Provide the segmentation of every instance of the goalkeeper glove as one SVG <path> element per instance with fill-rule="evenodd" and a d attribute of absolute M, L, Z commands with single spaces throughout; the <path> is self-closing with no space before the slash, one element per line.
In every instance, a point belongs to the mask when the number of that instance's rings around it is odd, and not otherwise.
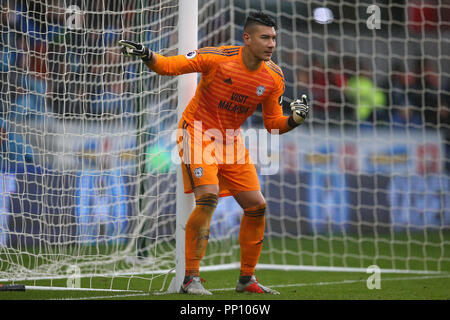
<path fill-rule="evenodd" d="M 309 107 L 306 95 L 302 95 L 302 102 L 298 99 L 294 101 L 290 104 L 291 109 L 292 113 L 293 111 L 292 118 L 296 125 L 298 125 L 302 124 L 307 117 L 309 112 Z"/>
<path fill-rule="evenodd" d="M 120 40 L 118 44 L 122 46 L 121 51 L 124 55 L 129 56 L 135 56 L 140 58 L 145 62 L 151 61 L 153 56 L 153 52 L 141 44 L 140 44 L 126 40 Z"/>

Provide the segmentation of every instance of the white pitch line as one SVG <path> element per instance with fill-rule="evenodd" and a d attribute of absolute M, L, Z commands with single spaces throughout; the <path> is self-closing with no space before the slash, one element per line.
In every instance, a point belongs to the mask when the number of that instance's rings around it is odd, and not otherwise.
<path fill-rule="evenodd" d="M 327 282 L 304 283 L 291 284 L 281 285 L 272 285 L 267 287 L 278 288 L 296 287 L 315 286 L 335 285 L 344 284 L 348 284 L 360 282 L 366 282 L 368 279 L 359 279 L 357 280 L 347 280 Z M 382 278 L 381 281 L 385 281 L 408 280 L 417 280 L 437 278 L 449 278 L 450 275 L 446 274 L 447 275 L 425 276 L 410 277 L 388 278 Z M 210 289 L 210 291 L 224 291 L 235 290 L 235 288 L 225 288 L 221 289 Z"/>
<path fill-rule="evenodd" d="M 112 289 L 108 289 L 88 288 L 81 288 L 61 287 L 40 286 L 30 286 L 26 285 L 26 290 L 38 290 L 59 291 L 88 291 L 92 292 L 92 291 L 113 292 L 135 292 L 133 293 L 139 292 L 143 292 L 141 291 L 136 290 L 130 291 L 131 290 Z"/>
<path fill-rule="evenodd" d="M 151 294 L 149 293 L 142 293 L 138 294 L 134 293 L 132 294 L 117 295 L 105 296 L 100 296 L 88 297 L 74 298 L 54 299 L 48 299 L 51 300 L 97 300 L 101 299 L 120 298 L 133 297 L 144 296 L 148 296 Z"/>
<path fill-rule="evenodd" d="M 323 282 L 307 283 L 303 283 L 280 285 L 272 285 L 267 287 L 276 288 L 299 287 L 314 286 L 340 285 L 341 284 L 349 284 L 361 282 L 366 282 L 366 279 L 360 279 L 356 280 L 347 280 L 337 281 Z M 133 297 L 149 295 L 164 295 L 170 293 L 164 292 L 159 292 L 157 293 L 147 293 L 123 295 L 102 296 L 96 297 L 87 297 L 72 299 L 61 299 L 64 300 L 86 300 L 107 299 L 112 298 Z M 444 274 L 446 275 L 423 276 L 409 277 L 387 278 L 382 278 L 381 281 L 393 281 L 416 280 L 432 279 L 441 278 L 450 278 L 450 274 Z M 236 289 L 234 287 L 232 288 L 209 289 L 209 291 L 231 291 Z"/>

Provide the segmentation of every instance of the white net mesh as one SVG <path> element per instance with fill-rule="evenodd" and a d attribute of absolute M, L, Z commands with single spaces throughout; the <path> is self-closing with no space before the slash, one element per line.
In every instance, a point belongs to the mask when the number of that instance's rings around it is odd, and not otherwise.
<path fill-rule="evenodd" d="M 378 1 L 375 6 L 371 1 L 246 1 L 235 0 L 233 30 L 235 43 L 242 43 L 242 23 L 249 11 L 260 10 L 273 14 L 279 25 L 276 56 L 272 59 L 282 67 L 286 81 L 286 97 L 298 98 L 305 92 L 310 98 L 313 106 L 306 124 L 280 138 L 279 159 L 280 170 L 277 174 L 261 177 L 269 207 L 265 248 L 261 260 L 270 264 L 363 268 L 375 263 L 383 268 L 402 270 L 448 271 L 449 221 L 449 119 L 450 89 L 448 61 L 450 57 L 449 42 L 450 27 L 446 18 L 450 9 L 446 1 Z M 248 125 L 262 125 L 261 113 L 257 113 Z"/>
<path fill-rule="evenodd" d="M 450 186 L 449 177 L 449 25 L 445 19 L 450 9 L 445 1 L 429 1 L 425 7 L 413 2 L 377 1 L 377 8 L 367 1 L 334 1 L 200 0 L 199 5 L 199 47 L 220 45 L 241 44 L 243 22 L 250 11 L 261 10 L 273 15 L 279 24 L 277 52 L 273 59 L 283 70 L 286 81 L 286 98 L 296 98 L 307 92 L 312 102 L 310 117 L 302 127 L 280 137 L 280 150 L 274 150 L 271 161 L 280 165 L 275 174 L 260 176 L 268 205 L 266 238 L 260 264 L 365 268 L 372 264 L 399 270 L 449 271 Z M 142 42 L 152 50 L 167 55 L 177 54 L 178 1 L 127 0 L 117 1 L 13 1 L 3 0 L 1 15 L 1 126 L 2 130 L 0 232 L 0 279 L 10 279 L 65 276 L 69 267 L 76 265 L 84 275 L 112 275 L 129 279 L 149 274 L 148 286 L 152 288 L 153 277 L 173 268 L 175 263 L 175 207 L 176 173 L 171 158 L 174 145 L 173 131 L 177 126 L 177 78 L 154 75 L 139 60 L 121 57 L 117 42 L 120 38 Z M 241 211 L 232 198 L 221 199 L 211 225 L 211 240 L 201 266 L 237 264 L 239 259 L 238 231 Z M 260 109 L 246 124 L 245 128 L 263 128 Z M 323 10 L 314 21 L 314 12 L 320 6 L 331 10 L 333 21 L 325 25 L 331 11 Z M 130 289 L 130 280 L 121 286 Z"/>
<path fill-rule="evenodd" d="M 165 54 L 176 53 L 178 1 L 54 1 L 2 1 L 2 83 L 5 88 L 2 92 L 2 189 L 1 240 L 1 277 L 5 279 L 64 276 L 69 266 L 76 265 L 83 274 L 112 274 L 118 272 L 138 272 L 134 258 L 140 249 L 161 251 L 161 255 L 149 262 L 145 271 L 166 269 L 173 265 L 174 257 L 170 247 L 165 250 L 156 249 L 156 243 L 174 240 L 171 224 L 174 220 L 174 195 L 176 182 L 163 148 L 169 143 L 167 132 L 176 125 L 176 83 L 174 79 L 157 77 L 146 69 L 140 61 L 122 58 L 117 41 L 122 38 L 143 42 L 153 50 Z M 165 215 L 173 215 L 159 223 L 158 218 Z M 141 239 L 151 240 L 144 249 Z"/>

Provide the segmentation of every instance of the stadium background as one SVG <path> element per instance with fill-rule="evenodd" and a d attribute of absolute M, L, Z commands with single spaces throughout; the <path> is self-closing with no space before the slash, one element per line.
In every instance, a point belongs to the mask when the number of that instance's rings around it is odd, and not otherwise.
<path fill-rule="evenodd" d="M 228 5 L 223 1 L 215 1 L 216 10 L 222 13 L 219 19 L 209 20 L 209 28 L 220 30 L 211 38 L 199 32 L 200 46 L 241 43 L 242 23 L 249 8 L 276 12 L 280 26 L 277 52 L 273 59 L 282 67 L 286 80 L 286 97 L 295 98 L 306 92 L 312 101 L 312 111 L 306 124 L 298 132 L 281 137 L 280 170 L 276 175 L 261 176 L 264 191 L 268 196 L 270 229 L 276 234 L 317 234 L 331 232 L 375 235 L 397 231 L 447 230 L 450 226 L 449 103 L 450 45 L 449 3 L 445 1 L 422 1 L 428 5 L 420 8 L 415 1 L 376 1 L 381 9 L 381 29 L 371 30 L 366 26 L 368 1 L 326 2 L 341 24 L 322 25 L 313 22 L 309 13 L 321 2 L 235 0 L 231 11 L 219 11 Z M 150 74 L 138 89 L 133 80 L 140 71 L 135 64 L 120 65 L 119 55 L 112 54 L 104 48 L 116 46 L 121 34 L 114 27 L 115 15 L 108 19 L 95 13 L 96 3 L 77 0 L 70 2 L 91 12 L 85 22 L 91 29 L 104 31 L 91 35 L 82 30 L 66 28 L 66 15 L 47 16 L 44 2 L 3 0 L 2 4 L 1 59 L 1 165 L 0 246 L 20 247 L 25 244 L 68 242 L 76 238 L 82 242 L 103 241 L 96 228 L 90 230 L 82 221 L 92 213 L 101 217 L 104 209 L 112 219 L 104 222 L 104 235 L 111 236 L 118 242 L 127 241 L 127 228 L 137 214 L 134 196 L 143 185 L 134 183 L 137 175 L 134 153 L 140 146 L 134 133 L 142 111 L 163 118 L 157 126 L 147 125 L 147 136 L 160 132 L 156 150 L 148 144 L 144 172 L 150 173 L 143 186 L 157 184 L 168 191 L 168 196 L 147 206 L 148 214 L 174 213 L 175 186 L 167 181 L 174 178 L 173 167 L 166 163 L 173 147 L 168 129 L 176 123 L 176 104 L 173 96 L 155 107 L 155 94 L 144 101 L 133 94 L 143 89 L 151 91 L 156 80 Z M 235 204 L 223 202 L 216 213 L 211 235 L 220 237 L 227 228 L 237 231 L 239 211 Z M 172 53 L 173 34 L 163 32 L 145 33 L 143 39 L 152 50 Z M 351 80 L 366 75 L 369 94 L 364 108 L 369 111 L 359 114 Z M 151 232 L 158 234 L 174 234 L 174 221 L 170 220 Z M 244 128 L 263 128 L 261 113 L 257 112 Z M 406 88 L 397 87 L 404 72 L 409 82 Z M 45 213 L 46 224 L 35 224 L 35 217 Z M 94 67 L 100 63 L 105 65 L 102 74 Z M 86 139 L 81 140 L 75 135 L 83 130 Z M 151 197 L 158 189 L 150 189 L 146 196 Z M 167 180 L 157 179 L 160 174 L 170 176 Z M 120 11 L 124 7 L 113 5 L 112 10 Z M 158 154 L 158 165 L 151 165 Z M 230 212 L 225 220 L 217 219 Z M 122 87 L 114 86 L 120 79 Z"/>

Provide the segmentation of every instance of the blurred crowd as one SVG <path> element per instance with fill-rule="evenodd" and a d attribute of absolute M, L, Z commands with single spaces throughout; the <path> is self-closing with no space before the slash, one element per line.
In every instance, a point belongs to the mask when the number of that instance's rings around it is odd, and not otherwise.
<path fill-rule="evenodd" d="M 2 142 L 11 138 L 5 137 L 13 131 L 5 129 L 5 123 L 25 123 L 53 113 L 59 118 L 74 119 L 102 119 L 119 115 L 121 119 L 136 112 L 134 93 L 145 88 L 136 88 L 136 64 L 122 58 L 117 47 L 117 41 L 124 36 L 123 30 L 132 29 L 133 13 L 125 8 L 118 8 L 114 1 L 93 1 L 81 20 L 76 8 L 65 8 L 64 1 L 56 0 L 43 1 L 1 0 L 0 25 L 0 67 L 1 77 L 0 122 L 2 130 Z M 354 55 L 341 54 L 331 42 L 324 54 L 318 54 L 293 63 L 298 66 L 292 79 L 297 93 L 308 93 L 312 102 L 312 108 L 309 121 L 310 125 L 345 126 L 363 125 L 442 130 L 446 138 L 448 151 L 449 132 L 450 80 L 443 77 L 438 61 L 426 58 L 419 58 L 412 62 L 400 59 L 391 61 L 384 78 L 380 80 L 370 60 L 364 60 Z M 115 13 L 105 17 L 104 11 L 115 12 Z M 118 9 L 125 10 L 124 14 L 117 14 Z M 79 22 L 89 28 L 79 28 Z M 109 2 L 115 8 L 107 8 Z M 167 45 L 158 41 L 159 46 Z"/>
<path fill-rule="evenodd" d="M 381 72 L 384 76 L 380 78 L 378 70 L 371 65 L 371 60 L 358 59 L 355 55 L 340 55 L 334 44 L 330 43 L 326 55 L 317 55 L 303 62 L 297 71 L 294 82 L 298 93 L 306 93 L 310 96 L 312 103 L 311 117 L 310 121 L 312 125 L 332 127 L 354 127 L 365 128 L 384 127 L 396 130 L 431 130 L 439 132 L 443 139 L 443 150 L 444 164 L 446 171 L 450 173 L 450 77 L 440 70 L 440 64 L 444 62 L 425 57 L 419 57 L 411 62 L 406 59 L 389 59 L 388 72 Z"/>
<path fill-rule="evenodd" d="M 311 65 L 306 64 L 298 69 L 296 82 L 298 92 L 304 92 L 309 94 L 313 102 L 312 121 L 318 124 L 337 125 L 347 124 L 374 125 L 380 126 L 437 129 L 448 129 L 450 122 L 450 78 L 444 78 L 439 70 L 438 62 L 427 58 L 415 60 L 410 66 L 405 60 L 391 60 L 387 74 L 383 79 L 377 81 L 377 70 L 373 70 L 369 60 L 358 60 L 355 56 L 342 56 L 330 54 L 325 56 L 313 56 Z"/>
<path fill-rule="evenodd" d="M 88 13 L 81 15 L 80 9 L 75 5 L 65 9 L 64 2 L 58 0 L 37 2 L 2 0 L 0 40 L 0 65 L 2 85 L 1 111 L 4 117 L 7 107 L 11 111 L 8 117 L 23 117 L 15 120 L 32 120 L 49 112 L 53 112 L 69 118 L 108 116 L 108 114 L 125 114 L 133 111 L 131 100 L 126 98 L 126 94 L 132 91 L 131 85 L 135 70 L 133 65 L 123 66 L 120 60 L 121 56 L 117 49 L 119 14 L 101 18 L 101 12 L 108 9 L 103 7 L 96 11 L 95 3 L 100 4 L 104 2 L 94 2 Z M 86 24 L 90 27 L 85 29 Z"/>
<path fill-rule="evenodd" d="M 28 3 L 24 1 L 2 0 L 0 40 L 1 108 L 3 115 L 6 106 L 10 106 L 19 114 L 23 114 L 30 108 L 34 117 L 49 111 L 68 116 L 87 115 L 93 116 L 131 112 L 133 108 L 131 101 L 126 99 L 126 93 L 133 92 L 133 80 L 136 65 L 124 63 L 117 49 L 117 40 L 123 36 L 124 21 L 132 21 L 131 17 L 124 19 L 122 15 L 101 16 L 94 14 L 109 8 L 96 8 L 95 3 L 79 22 L 90 27 L 77 29 L 77 16 L 76 5 L 73 11 L 54 5 L 45 5 L 41 2 Z M 383 83 L 375 79 L 375 73 L 369 60 L 364 61 L 355 56 L 342 56 L 331 43 L 325 53 L 297 62 L 297 73 L 293 80 L 298 92 L 307 92 L 313 100 L 312 121 L 319 124 L 326 119 L 329 124 L 355 123 L 362 122 L 369 123 L 440 127 L 449 122 L 450 81 L 441 77 L 438 62 L 430 59 L 418 59 L 412 66 L 403 60 L 392 61 Z M 49 1 L 62 4 L 57 0 Z"/>
<path fill-rule="evenodd" d="M 130 19 L 123 19 L 124 15 L 112 14 L 106 17 L 102 13 L 112 8 L 104 7 L 105 2 L 95 1 L 91 3 L 88 12 L 82 15 L 79 6 L 75 5 L 65 8 L 65 1 L 58 0 L 38 1 L 12 0 L 0 0 L 1 5 L 0 20 L 0 105 L 1 169 L 13 170 L 16 165 L 32 162 L 32 148 L 25 135 L 32 127 L 38 131 L 45 132 L 43 126 L 48 126 L 56 119 L 74 120 L 81 119 L 119 119 L 123 122 L 132 118 L 135 111 L 134 98 L 130 95 L 133 91 L 133 80 L 136 72 L 134 64 L 122 65 L 116 43 L 119 39 L 118 24 L 125 26 Z M 2 162 L 8 158 L 13 161 Z"/>

